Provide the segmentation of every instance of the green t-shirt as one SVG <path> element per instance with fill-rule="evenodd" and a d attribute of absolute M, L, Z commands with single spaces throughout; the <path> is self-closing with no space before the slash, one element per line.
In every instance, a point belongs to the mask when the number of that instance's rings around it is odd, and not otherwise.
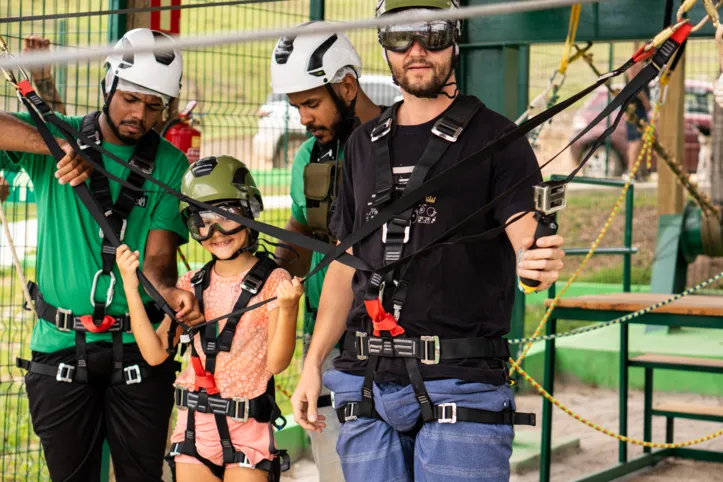
<path fill-rule="evenodd" d="M 306 199 L 304 195 L 304 167 L 309 164 L 313 147 L 316 139 L 312 137 L 302 144 L 295 156 L 292 167 L 290 194 L 292 199 L 291 214 L 300 223 L 307 225 L 306 210 Z M 312 277 L 304 284 L 307 303 L 314 310 L 318 309 L 324 279 L 327 269 L 326 267 Z M 305 314 L 304 333 L 312 334 L 315 320 L 313 314 L 308 312 L 305 307 Z M 313 252 L 310 269 L 314 269 L 324 257 L 323 253 Z M 340 160 L 343 160 L 343 147 L 339 153 Z"/>
<path fill-rule="evenodd" d="M 45 300 L 54 306 L 70 310 L 75 314 L 92 314 L 90 294 L 94 276 L 101 267 L 101 239 L 98 225 L 69 185 L 60 185 L 54 175 L 57 163 L 52 156 L 12 152 L 0 153 L 0 170 L 12 164 L 23 168 L 32 181 L 36 197 L 38 222 L 37 267 L 37 282 Z M 163 192 L 161 188 L 146 181 L 143 188 L 154 192 L 147 192 L 144 207 L 135 206 L 130 213 L 123 242 L 132 249 L 139 251 L 142 266 L 149 231 L 157 229 L 171 231 L 180 235 L 184 243 L 188 241 L 188 233 L 178 211 L 179 201 L 174 197 Z M 152 176 L 179 191 L 183 174 L 188 165 L 186 156 L 166 140 L 161 140 Z M 51 323 L 41 319 L 35 324 L 30 345 L 31 350 L 48 353 L 75 346 L 75 332 L 61 332 Z M 114 266 L 113 272 L 117 280 L 113 301 L 107 309 L 109 315 L 121 315 L 127 312 L 127 303 L 118 267 Z M 121 146 L 103 142 L 103 147 L 127 162 L 135 151 L 133 146 Z M 126 179 L 130 170 L 102 155 L 104 168 L 116 176 Z M 102 300 L 110 284 L 109 276 L 99 276 L 96 298 Z M 86 333 L 86 342 L 111 341 L 111 333 Z M 61 119 L 76 129 L 80 130 L 82 116 L 70 117 L 59 115 Z M 121 189 L 118 183 L 110 181 L 112 200 L 116 200 Z M 26 114 L 16 114 L 19 119 L 32 124 L 30 116 Z M 135 342 L 132 334 L 123 334 L 124 343 Z M 151 302 L 150 297 L 141 289 L 143 302 Z M 51 127 L 55 136 L 59 132 Z"/>

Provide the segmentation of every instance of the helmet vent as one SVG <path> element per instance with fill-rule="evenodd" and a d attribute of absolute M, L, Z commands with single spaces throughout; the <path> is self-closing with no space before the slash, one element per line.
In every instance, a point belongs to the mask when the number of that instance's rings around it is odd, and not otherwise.
<path fill-rule="evenodd" d="M 122 63 L 118 66 L 121 68 L 128 68 L 134 65 L 135 56 L 133 52 L 123 54 Z M 132 44 L 126 38 L 122 38 L 122 48 L 131 48 Z"/>
<path fill-rule="evenodd" d="M 323 58 L 326 53 L 338 39 L 337 34 L 334 34 L 321 44 L 311 55 L 307 67 L 307 73 L 318 77 L 326 75 L 323 70 Z"/>
<path fill-rule="evenodd" d="M 245 186 L 246 182 L 246 177 L 248 173 L 249 175 L 249 170 L 245 168 L 240 168 L 235 171 L 232 181 L 233 184 L 239 186 Z"/>
<path fill-rule="evenodd" d="M 199 160 L 194 163 L 191 169 L 192 174 L 197 178 L 205 176 L 210 174 L 214 169 L 218 163 L 216 157 L 207 157 Z"/>
<path fill-rule="evenodd" d="M 282 65 L 287 63 L 294 48 L 294 42 L 297 36 L 286 36 L 281 38 L 276 48 L 275 53 L 275 59 L 278 64 Z"/>
<path fill-rule="evenodd" d="M 170 65 L 174 61 L 175 57 L 175 53 L 171 50 L 172 51 L 166 51 L 154 52 L 154 55 L 157 62 L 166 65 Z M 168 39 L 169 37 L 160 32 L 154 31 L 153 32 L 154 41 L 160 39 Z"/>

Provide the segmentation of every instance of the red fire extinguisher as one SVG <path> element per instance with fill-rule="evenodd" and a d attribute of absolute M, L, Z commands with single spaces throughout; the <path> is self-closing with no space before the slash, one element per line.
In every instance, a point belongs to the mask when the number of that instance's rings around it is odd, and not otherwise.
<path fill-rule="evenodd" d="M 191 113 L 197 104 L 197 101 L 190 101 L 176 119 L 169 121 L 160 134 L 185 154 L 191 164 L 200 159 L 201 136 L 201 132 L 193 127 L 199 123 Z"/>

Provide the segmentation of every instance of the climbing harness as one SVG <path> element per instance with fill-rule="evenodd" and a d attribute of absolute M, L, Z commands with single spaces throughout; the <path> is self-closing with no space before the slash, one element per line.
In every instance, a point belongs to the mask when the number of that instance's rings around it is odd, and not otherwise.
<path fill-rule="evenodd" d="M 377 417 L 374 407 L 372 386 L 380 357 L 402 358 L 421 409 L 421 422 L 455 423 L 459 421 L 499 424 L 535 424 L 535 414 L 517 413 L 511 410 L 496 412 L 460 407 L 455 403 L 434 405 L 425 387 L 419 364 L 436 365 L 449 360 L 466 358 L 507 359 L 509 351 L 506 340 L 499 338 L 442 339 L 439 335 L 415 337 L 409 337 L 398 323 L 404 304 L 409 277 L 401 277 L 391 269 L 384 275 L 373 273 L 367 287 L 364 301 L 369 319 L 367 331 L 348 332 L 344 342 L 344 349 L 356 355 L 357 359 L 367 361 L 360 402 L 352 402 L 336 410 L 341 423 L 361 417 Z M 422 185 L 431 170 L 441 159 L 449 146 L 458 140 L 483 105 L 476 97 L 460 96 L 434 125 L 428 144 L 403 188 L 395 184 L 392 173 L 391 141 L 395 131 L 395 118 L 399 103 L 385 110 L 380 117 L 371 133 L 371 142 L 375 151 L 375 164 L 376 184 L 371 203 L 374 208 L 380 208 Z M 383 225 L 382 232 L 385 265 L 399 260 L 410 238 L 414 208 L 410 207 Z M 386 309 L 391 306 L 393 315 Z"/>
<path fill-rule="evenodd" d="M 268 472 L 270 482 L 278 482 L 282 471 L 288 470 L 290 462 L 285 450 L 277 450 L 272 440 L 270 451 L 274 456 L 274 460 L 266 460 L 253 466 L 244 453 L 235 449 L 231 440 L 227 417 L 239 422 L 247 422 L 250 418 L 263 423 L 269 423 L 269 431 L 274 426 L 279 430 L 287 424 L 276 403 L 273 376 L 269 379 L 266 390 L 262 395 L 252 399 L 236 397 L 229 399 L 221 397 L 215 378 L 216 359 L 220 352 L 230 352 L 241 315 L 228 318 L 221 332 L 217 335 L 215 325 L 207 325 L 200 334 L 200 345 L 206 357 L 205 364 L 201 361 L 195 343 L 191 342 L 191 363 L 195 377 L 193 390 L 177 385 L 175 389 L 175 400 L 178 410 L 187 410 L 187 426 L 183 442 L 173 444 L 166 458 L 175 476 L 175 456 L 181 454 L 194 457 L 208 467 L 215 476 L 223 479 L 224 464 L 238 464 L 243 467 L 256 468 Z M 195 412 L 214 414 L 223 452 L 223 465 L 217 465 L 198 454 L 195 442 Z M 270 258 L 261 255 L 241 282 L 241 292 L 235 304 L 234 309 L 245 307 L 253 297 L 260 293 L 269 276 L 278 265 Z M 191 278 L 191 284 L 202 311 L 204 306 L 204 292 L 209 286 L 215 260 L 208 263 Z M 275 424 L 280 419 L 281 423 Z"/>

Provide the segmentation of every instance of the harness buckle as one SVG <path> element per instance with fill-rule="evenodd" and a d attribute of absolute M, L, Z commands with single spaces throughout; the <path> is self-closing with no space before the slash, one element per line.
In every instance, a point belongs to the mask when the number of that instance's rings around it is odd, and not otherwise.
<path fill-rule="evenodd" d="M 141 159 L 138 159 L 138 156 L 134 156 L 130 163 L 143 172 L 144 174 L 149 175 L 153 172 L 153 165 Z"/>
<path fill-rule="evenodd" d="M 241 287 L 244 290 L 249 292 L 254 295 L 257 294 L 261 286 L 264 282 L 264 280 L 257 278 L 246 277 L 242 282 Z"/>
<path fill-rule="evenodd" d="M 409 241 L 410 235 L 410 230 L 411 226 L 407 224 L 404 228 L 404 233 L 403 244 L 405 244 Z M 388 223 L 385 223 L 382 228 L 382 243 L 386 244 L 387 241 Z"/>
<path fill-rule="evenodd" d="M 125 383 L 128 385 L 141 383 L 142 379 L 141 371 L 139 365 L 134 365 L 123 368 L 124 373 Z"/>
<path fill-rule="evenodd" d="M 250 461 L 247 455 L 244 453 L 243 455 L 244 457 L 242 461 L 241 462 L 237 462 L 240 467 L 249 468 L 253 468 L 255 467 Z"/>
<path fill-rule="evenodd" d="M 445 140 L 451 143 L 455 143 L 463 131 L 463 127 L 452 123 L 448 121 L 443 117 L 436 122 L 431 131 L 432 133 Z"/>
<path fill-rule="evenodd" d="M 382 124 L 375 126 L 371 133 L 371 142 L 373 143 L 386 136 L 391 132 L 392 122 L 391 116 L 387 121 Z"/>
<path fill-rule="evenodd" d="M 108 307 L 112 302 L 114 295 L 114 291 L 116 280 L 114 273 L 112 271 L 107 274 L 110 278 L 110 284 L 106 293 L 106 299 L 105 303 Z M 95 308 L 96 304 L 95 300 L 95 296 L 97 288 L 97 283 L 100 276 L 104 274 L 101 268 L 94 276 L 92 285 L 91 289 L 90 298 L 91 305 Z"/>
<path fill-rule="evenodd" d="M 432 365 L 439 364 L 440 360 L 440 343 L 439 336 L 420 336 L 421 348 L 421 363 L 428 365 Z"/>
<path fill-rule="evenodd" d="M 98 131 L 94 130 L 93 134 L 85 136 L 94 141 L 96 145 L 100 145 L 101 143 L 100 135 Z M 80 139 L 77 140 L 78 146 L 79 148 L 84 151 L 90 147 L 91 146 L 86 144 Z"/>
<path fill-rule="evenodd" d="M 57 382 L 73 383 L 73 378 L 74 372 L 76 367 L 75 366 L 63 363 L 59 363 L 56 378 Z"/>
<path fill-rule="evenodd" d="M 119 235 L 119 240 L 123 242 L 124 238 L 127 226 L 127 219 L 123 218 L 122 219 L 121 229 Z M 114 214 L 112 210 L 107 210 L 104 214 L 106 218 L 108 218 L 112 215 Z M 99 236 L 102 240 L 104 238 L 104 234 L 102 228 L 100 228 L 99 231 Z"/>
<path fill-rule="evenodd" d="M 180 385 L 175 385 L 174 396 L 174 401 L 176 405 L 178 410 L 188 410 L 188 401 L 187 396 L 188 392 L 188 388 L 184 386 Z M 186 400 L 186 404 L 183 404 L 184 400 Z"/>
<path fill-rule="evenodd" d="M 369 354 L 368 347 L 364 342 L 368 336 L 366 332 L 357 331 L 355 341 L 357 353 L 357 360 L 366 360 Z"/>
<path fill-rule="evenodd" d="M 457 407 L 456 403 L 445 403 L 437 405 L 438 411 L 438 423 L 455 424 L 457 421 Z"/>
<path fill-rule="evenodd" d="M 232 402 L 234 403 L 233 410 L 234 415 L 230 417 L 235 421 L 243 422 L 247 422 L 249 417 L 250 404 L 248 398 L 237 397 L 233 397 Z M 243 403 L 243 415 L 240 414 L 241 411 L 239 407 Z"/>
<path fill-rule="evenodd" d="M 353 420 L 357 420 L 358 416 L 355 414 L 358 403 L 356 402 L 348 402 L 344 407 L 344 414 L 345 422 L 351 421 Z"/>
<path fill-rule="evenodd" d="M 169 452 L 169 456 L 173 457 L 177 456 L 181 454 L 180 449 L 181 443 L 173 443 Z"/>
<path fill-rule="evenodd" d="M 55 316 L 55 324 L 58 330 L 64 332 L 70 332 L 74 325 L 72 311 L 68 309 L 61 308 L 57 308 Z"/>

